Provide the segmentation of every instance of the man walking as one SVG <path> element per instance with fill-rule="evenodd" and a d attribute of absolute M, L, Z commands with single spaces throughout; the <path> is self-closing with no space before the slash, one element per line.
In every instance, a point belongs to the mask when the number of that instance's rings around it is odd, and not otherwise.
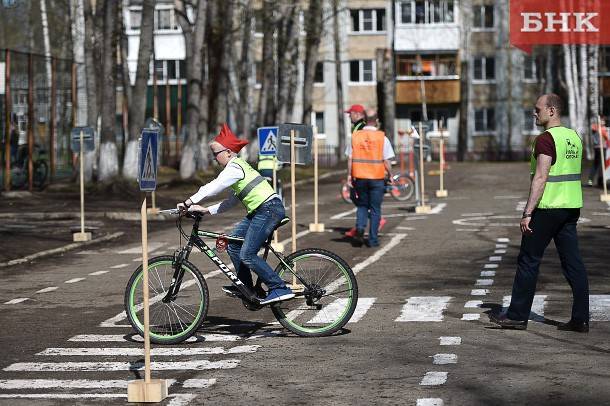
<path fill-rule="evenodd" d="M 356 232 L 355 239 L 356 245 L 362 246 L 364 232 L 370 215 L 370 223 L 368 247 L 379 247 L 378 233 L 381 216 L 381 206 L 385 189 L 385 173 L 392 177 L 390 160 L 395 156 L 390 142 L 383 132 L 377 129 L 377 115 L 375 110 L 370 109 L 366 111 L 367 125 L 353 133 L 351 143 L 348 147 L 348 174 L 347 183 L 355 190 L 355 203 L 357 207 L 356 220 Z"/>
<path fill-rule="evenodd" d="M 522 237 L 517 270 L 514 281 L 510 306 L 505 315 L 492 315 L 491 320 L 503 328 L 522 329 L 526 328 L 534 296 L 540 263 L 546 248 L 552 239 L 555 243 L 564 275 L 572 289 L 573 297 L 572 315 L 569 321 L 558 326 L 558 330 L 567 330 L 585 333 L 589 331 L 589 292 L 587 274 L 579 252 L 576 225 L 583 205 L 581 183 L 582 142 L 579 136 L 574 130 L 561 126 L 560 118 L 562 106 L 561 98 L 554 93 L 540 96 L 535 107 L 536 124 L 544 127 L 546 131 L 535 139 L 531 157 L 531 173 L 532 177 L 529 196 L 520 224 Z"/>

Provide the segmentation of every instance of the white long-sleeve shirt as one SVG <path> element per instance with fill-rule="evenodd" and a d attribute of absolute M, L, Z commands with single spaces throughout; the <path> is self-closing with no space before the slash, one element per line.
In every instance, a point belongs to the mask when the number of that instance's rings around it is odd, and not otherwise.
<path fill-rule="evenodd" d="M 244 179 L 245 175 L 244 170 L 235 162 L 233 157 L 215 179 L 204 185 L 193 195 L 189 198 L 195 205 L 204 199 L 216 195 L 234 184 L 240 180 Z M 207 207 L 208 212 L 213 215 L 225 212 L 240 202 L 236 195 L 231 191 L 229 197 L 221 202 Z M 267 199 L 267 201 L 279 196 L 275 193 Z"/>

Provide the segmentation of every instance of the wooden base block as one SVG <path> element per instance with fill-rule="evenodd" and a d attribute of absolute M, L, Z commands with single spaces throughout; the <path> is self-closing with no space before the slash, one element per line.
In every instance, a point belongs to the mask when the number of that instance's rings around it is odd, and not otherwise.
<path fill-rule="evenodd" d="M 284 251 L 284 244 L 278 242 L 278 243 L 273 242 L 272 241 L 271 246 L 275 251 L 280 252 L 280 253 Z"/>
<path fill-rule="evenodd" d="M 88 232 L 83 232 L 85 233 L 79 232 L 73 234 L 73 241 L 76 242 L 83 242 L 90 241 L 92 238 L 92 233 Z"/>
<path fill-rule="evenodd" d="M 448 195 L 448 194 L 447 190 L 437 190 L 436 193 L 436 197 L 447 197 Z"/>
<path fill-rule="evenodd" d="M 158 379 L 152 379 L 148 383 L 143 380 L 139 380 L 128 383 L 128 402 L 160 402 L 168 397 L 168 386 L 166 380 Z"/>
<path fill-rule="evenodd" d="M 440 170 L 436 170 L 432 169 L 434 170 L 429 170 L 428 173 L 429 176 L 439 176 L 440 174 Z"/>
<path fill-rule="evenodd" d="M 293 292 L 297 292 L 297 293 L 305 291 L 304 290 L 304 285 L 300 284 L 287 284 L 286 286 L 290 288 Z"/>
<path fill-rule="evenodd" d="M 610 194 L 603 194 L 601 195 L 600 196 L 600 201 L 605 202 L 609 202 L 610 200 Z"/>
<path fill-rule="evenodd" d="M 427 205 L 422 205 L 424 206 L 416 206 L 415 211 L 417 214 L 421 214 L 430 213 L 431 211 L 431 206 Z"/>
<path fill-rule="evenodd" d="M 147 208 L 147 214 L 152 215 L 156 215 L 160 213 L 160 209 L 156 207 L 154 208 Z"/>
<path fill-rule="evenodd" d="M 310 223 L 309 226 L 309 231 L 312 232 L 324 232 L 325 228 L 325 227 L 324 223 Z"/>

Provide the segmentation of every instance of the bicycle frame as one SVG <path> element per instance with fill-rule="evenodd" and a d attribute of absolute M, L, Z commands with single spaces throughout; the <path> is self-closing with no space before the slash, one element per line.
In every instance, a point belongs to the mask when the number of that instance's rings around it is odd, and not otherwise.
<path fill-rule="evenodd" d="M 184 247 L 177 251 L 174 260 L 174 274 L 167 295 L 161 300 L 166 303 L 175 299 L 179 291 L 184 273 L 182 266 L 183 261 L 188 259 L 193 248 L 196 247 L 210 259 L 216 266 L 238 289 L 245 299 L 253 304 L 259 305 L 260 301 L 255 292 L 251 289 L 244 285 L 234 272 L 227 266 L 205 242 L 202 238 L 212 238 L 216 239 L 222 237 L 234 242 L 244 242 L 243 238 L 224 235 L 220 233 L 199 230 L 199 223 L 203 215 L 194 214 L 195 221 L 189 239 Z M 282 254 L 274 250 L 271 244 L 273 232 L 268 239 L 263 245 L 264 249 L 263 259 L 266 261 L 270 250 L 275 256 L 306 288 L 303 292 L 295 292 L 295 296 L 304 295 L 307 290 L 308 285 L 299 275 L 294 272 L 290 263 L 286 261 Z"/>

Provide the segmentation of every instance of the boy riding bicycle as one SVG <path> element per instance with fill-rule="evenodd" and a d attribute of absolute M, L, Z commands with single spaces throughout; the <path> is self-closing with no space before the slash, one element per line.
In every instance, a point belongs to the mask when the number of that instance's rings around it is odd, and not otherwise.
<path fill-rule="evenodd" d="M 246 217 L 234 227 L 231 235 L 244 238 L 244 243 L 229 242 L 227 251 L 236 269 L 239 280 L 250 289 L 255 288 L 250 270 L 254 271 L 258 277 L 270 289 L 265 299 L 261 299 L 260 304 L 266 304 L 290 299 L 295 296 L 291 289 L 287 287 L 285 283 L 257 253 L 276 227 L 285 216 L 285 211 L 282 201 L 265 179 L 243 159 L 236 155 L 248 142 L 237 138 L 225 123 L 219 134 L 209 145 L 214 158 L 224 168 L 217 178 L 202 186 L 197 193 L 177 205 L 178 209 L 194 211 L 215 215 L 226 211 L 241 201 L 248 213 Z M 233 193 L 229 198 L 215 205 L 204 207 L 196 204 L 204 199 L 217 194 L 230 187 Z M 233 295 L 240 292 L 233 286 L 224 286 L 222 290 Z"/>

